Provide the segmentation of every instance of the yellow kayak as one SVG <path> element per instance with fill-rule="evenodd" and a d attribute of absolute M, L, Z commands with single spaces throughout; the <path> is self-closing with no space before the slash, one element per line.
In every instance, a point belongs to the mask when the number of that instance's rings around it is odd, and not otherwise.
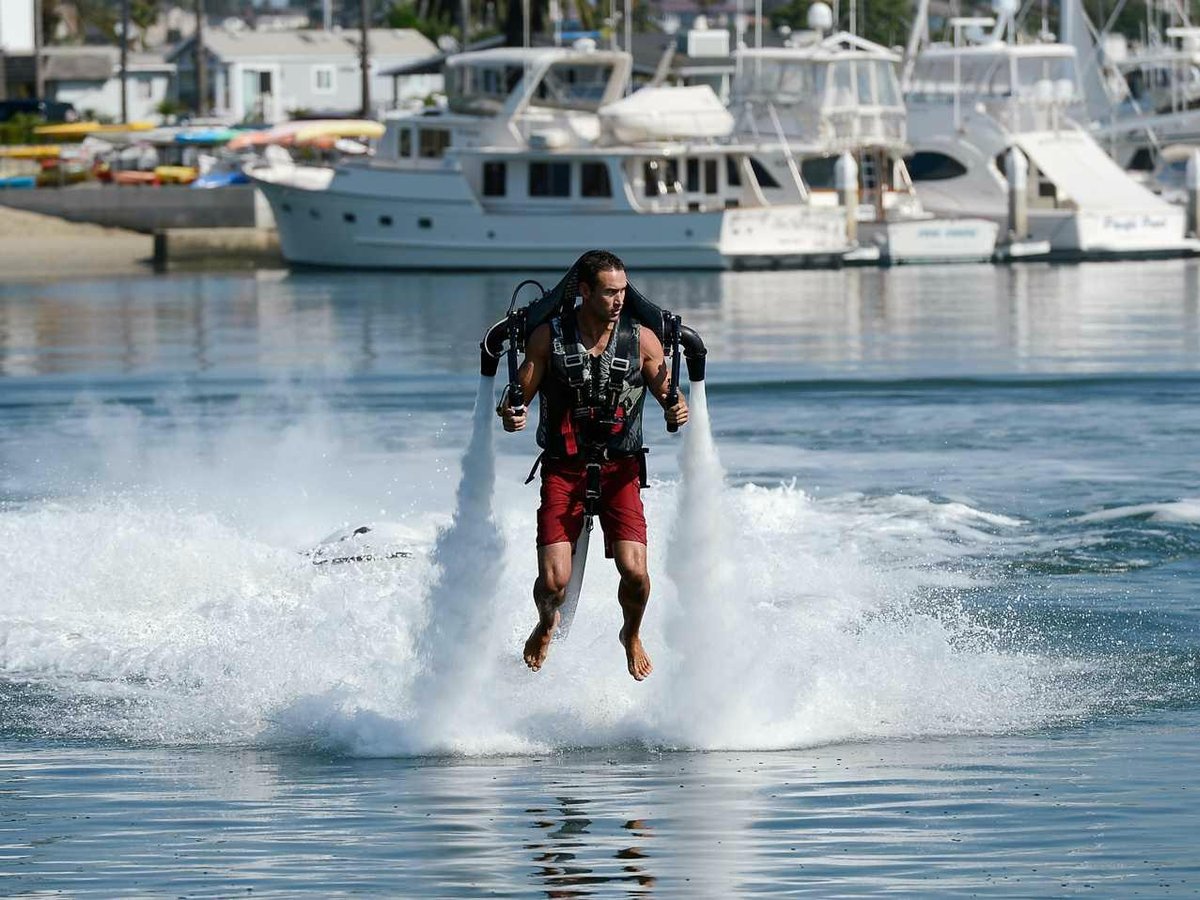
<path fill-rule="evenodd" d="M 325 120 L 307 124 L 297 123 L 301 126 L 296 131 L 293 139 L 295 144 L 303 144 L 326 138 L 345 138 L 378 139 L 385 133 L 385 126 L 380 122 L 369 120 Z"/>
<path fill-rule="evenodd" d="M 94 121 L 88 121 L 38 126 L 34 128 L 34 133 L 40 136 L 53 137 L 67 140 L 76 139 L 81 140 L 90 135 L 96 134 L 149 131 L 157 127 L 155 123 L 150 121 L 140 121 L 121 124 L 107 124 Z"/>
<path fill-rule="evenodd" d="M 162 184 L 189 184 L 197 179 L 199 173 L 197 167 L 164 165 L 154 168 L 154 174 Z"/>
<path fill-rule="evenodd" d="M 36 159 L 57 158 L 60 154 L 61 144 L 44 144 L 42 145 L 13 145 L 0 147 L 0 158 L 19 159 Z"/>

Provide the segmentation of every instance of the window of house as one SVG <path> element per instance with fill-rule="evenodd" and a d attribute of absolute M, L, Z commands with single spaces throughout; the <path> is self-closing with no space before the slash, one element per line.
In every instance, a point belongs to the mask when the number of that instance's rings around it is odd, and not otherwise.
<path fill-rule="evenodd" d="M 433 129 L 421 128 L 419 132 L 418 149 L 420 158 L 441 158 L 451 143 L 449 130 L 441 129 Z"/>
<path fill-rule="evenodd" d="M 335 67 L 331 65 L 313 66 L 313 90 L 317 93 L 332 93 L 335 89 Z"/>
<path fill-rule="evenodd" d="M 542 197 L 570 197 L 570 163 L 530 162 L 529 167 L 529 196 Z"/>
<path fill-rule="evenodd" d="M 492 162 L 483 163 L 483 195 L 491 197 L 502 197 L 506 195 L 506 162 Z"/>
<path fill-rule="evenodd" d="M 594 162 L 584 162 L 581 166 L 581 196 L 586 197 L 611 197 L 612 194 L 608 168 L 606 164 Z"/>
<path fill-rule="evenodd" d="M 137 81 L 138 95 L 141 100 L 148 100 L 153 98 L 153 82 L 149 79 L 140 79 Z"/>

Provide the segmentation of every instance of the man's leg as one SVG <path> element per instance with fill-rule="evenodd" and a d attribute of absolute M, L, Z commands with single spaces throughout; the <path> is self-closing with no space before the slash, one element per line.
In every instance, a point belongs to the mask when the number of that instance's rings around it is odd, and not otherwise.
<path fill-rule="evenodd" d="M 552 634 L 560 618 L 559 608 L 565 600 L 565 590 L 570 578 L 572 563 L 572 550 L 570 542 L 560 542 L 538 547 L 538 575 L 533 588 L 533 597 L 540 619 L 525 643 L 523 653 L 525 661 L 531 670 L 538 671 L 544 662 L 548 653 Z"/>
<path fill-rule="evenodd" d="M 623 616 L 623 625 L 619 637 L 626 652 L 629 673 L 638 681 L 644 680 L 652 671 L 651 661 L 642 644 L 640 637 L 640 627 L 650 594 L 650 582 L 647 569 L 647 552 L 645 544 L 636 541 L 618 540 L 613 543 L 613 554 L 620 577 L 618 596 Z"/>

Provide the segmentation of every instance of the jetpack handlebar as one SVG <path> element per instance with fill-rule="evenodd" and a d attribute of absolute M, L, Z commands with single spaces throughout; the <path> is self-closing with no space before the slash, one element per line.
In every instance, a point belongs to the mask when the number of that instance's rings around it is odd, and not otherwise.
<path fill-rule="evenodd" d="M 666 399 L 666 404 L 668 408 L 674 407 L 679 401 L 679 392 L 682 318 L 664 311 L 664 332 L 670 349 L 671 365 L 670 384 Z M 667 427 L 668 432 L 673 433 L 678 431 L 678 423 L 668 422 Z"/>

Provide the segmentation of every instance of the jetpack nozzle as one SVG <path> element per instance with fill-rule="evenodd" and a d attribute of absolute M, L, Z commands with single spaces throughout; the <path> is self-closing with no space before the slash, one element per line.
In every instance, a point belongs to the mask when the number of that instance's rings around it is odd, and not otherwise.
<path fill-rule="evenodd" d="M 685 325 L 680 325 L 680 343 L 682 347 L 687 367 L 689 382 L 699 382 L 705 379 L 705 364 L 707 352 L 705 345 L 697 332 Z"/>
<path fill-rule="evenodd" d="M 509 320 L 507 316 L 489 328 L 480 344 L 480 367 L 481 375 L 485 377 L 493 377 L 497 374 L 500 358 L 504 351 L 504 342 L 508 334 Z"/>

